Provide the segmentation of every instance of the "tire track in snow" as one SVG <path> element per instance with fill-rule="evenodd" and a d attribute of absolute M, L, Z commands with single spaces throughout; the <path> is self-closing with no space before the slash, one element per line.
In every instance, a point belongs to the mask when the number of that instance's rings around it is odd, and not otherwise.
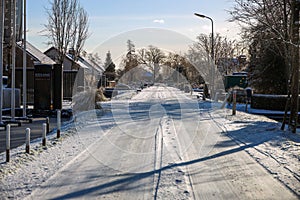
<path fill-rule="evenodd" d="M 179 167 L 178 164 L 182 162 L 183 158 L 179 141 L 177 135 L 173 120 L 169 116 L 164 116 L 161 120 L 158 129 L 155 141 L 156 145 L 155 144 L 156 150 L 155 168 L 156 174 L 154 180 L 155 189 L 154 190 L 154 199 L 194 199 L 194 194 L 191 181 L 190 176 L 186 167 Z"/>
<path fill-rule="evenodd" d="M 154 169 L 156 173 L 155 172 L 154 179 L 154 199 L 156 200 L 158 196 L 159 185 L 160 183 L 161 175 L 163 152 L 163 143 L 162 126 L 161 127 L 162 118 L 159 123 L 159 128 L 158 126 L 156 131 L 155 138 L 155 148 L 154 165 Z"/>

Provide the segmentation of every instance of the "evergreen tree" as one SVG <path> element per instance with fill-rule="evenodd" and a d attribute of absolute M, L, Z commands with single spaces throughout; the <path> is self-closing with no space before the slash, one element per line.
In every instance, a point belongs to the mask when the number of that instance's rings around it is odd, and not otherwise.
<path fill-rule="evenodd" d="M 135 51 L 135 46 L 131 40 L 127 40 L 127 46 L 128 52 L 134 53 Z"/>
<path fill-rule="evenodd" d="M 115 65 L 112 60 L 110 51 L 108 51 L 106 55 L 106 57 L 104 65 L 105 69 L 106 69 L 104 73 L 108 81 L 114 81 L 116 77 L 116 74 Z"/>
<path fill-rule="evenodd" d="M 106 56 L 104 66 L 105 70 L 113 61 L 112 60 L 110 51 L 109 50 L 106 54 Z"/>
<path fill-rule="evenodd" d="M 290 32 L 291 28 L 291 0 L 269 0 L 261 1 L 249 0 L 246 2 L 239 0 L 235 0 L 236 5 L 230 13 L 233 21 L 239 22 L 242 28 L 243 39 L 250 44 L 250 48 L 249 52 L 250 56 L 250 81 L 251 85 L 255 90 L 257 92 L 271 94 L 286 94 L 288 88 L 287 83 L 291 76 L 291 49 L 294 45 L 291 43 L 292 35 Z"/>
<path fill-rule="evenodd" d="M 268 33 L 260 32 L 256 32 L 252 34 L 254 35 L 253 39 L 249 49 L 250 60 L 249 71 L 249 82 L 250 86 L 254 88 L 257 93 L 272 94 L 287 94 L 287 89 L 288 77 L 285 73 L 289 70 L 283 53 L 279 51 L 281 45 L 283 50 L 285 44 L 278 40 L 270 40 L 270 36 Z"/>
<path fill-rule="evenodd" d="M 127 51 L 126 58 L 124 58 L 123 62 L 125 66 L 124 67 L 124 72 L 127 73 L 128 79 L 128 81 L 132 81 L 133 80 L 134 72 L 132 71 L 131 70 L 138 66 L 137 55 L 136 57 L 135 50 L 135 46 L 131 40 L 128 40 L 127 43 Z"/>

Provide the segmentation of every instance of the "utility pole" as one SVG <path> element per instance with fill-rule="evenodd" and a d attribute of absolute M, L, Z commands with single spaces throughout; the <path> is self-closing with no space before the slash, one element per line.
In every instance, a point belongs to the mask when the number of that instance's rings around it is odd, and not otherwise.
<path fill-rule="evenodd" d="M 26 34 L 26 0 L 23 0 L 23 34 L 23 116 L 25 119 L 27 115 L 26 115 L 27 97 L 27 69 L 26 48 L 26 41 L 27 43 Z"/>
<path fill-rule="evenodd" d="M 300 1 L 298 0 L 293 0 L 292 3 L 292 39 L 291 37 L 292 43 L 291 51 L 292 59 L 292 69 L 291 96 L 291 113 L 290 117 L 289 124 L 293 133 L 297 133 L 296 132 L 298 117 L 298 110 L 299 104 L 298 106 L 299 86 L 299 26 L 299 17 Z"/>
<path fill-rule="evenodd" d="M 3 99 L 3 50 L 4 32 L 4 16 L 5 6 L 5 2 L 4 0 L 0 0 L 0 10 L 1 8 L 0 15 L 0 82 L 1 80 L 0 85 L 0 125 L 3 125 L 2 119 L 2 115 Z"/>
<path fill-rule="evenodd" d="M 12 35 L 11 42 L 12 48 L 11 46 L 11 51 L 12 57 L 11 55 L 12 63 L 12 67 L 11 72 L 12 70 L 11 77 L 11 120 L 14 121 L 15 119 L 15 76 L 16 58 L 16 0 L 12 0 L 11 3 L 11 11 L 12 29 Z"/>

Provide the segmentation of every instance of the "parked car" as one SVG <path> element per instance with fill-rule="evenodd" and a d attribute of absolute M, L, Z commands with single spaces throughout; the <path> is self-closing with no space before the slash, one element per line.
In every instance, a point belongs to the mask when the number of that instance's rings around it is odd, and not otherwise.
<path fill-rule="evenodd" d="M 114 97 L 120 94 L 122 94 L 131 90 L 134 90 L 131 87 L 125 84 L 119 83 L 121 84 L 118 84 L 114 87 L 107 87 L 105 88 L 104 93 L 105 97 L 110 98 Z"/>
<path fill-rule="evenodd" d="M 194 95 L 199 99 L 204 99 L 204 89 L 200 88 L 193 88 L 192 91 L 192 95 Z"/>
<path fill-rule="evenodd" d="M 125 84 L 119 83 L 121 84 L 117 84 L 115 88 L 115 90 L 131 90 L 133 89 L 129 86 Z"/>

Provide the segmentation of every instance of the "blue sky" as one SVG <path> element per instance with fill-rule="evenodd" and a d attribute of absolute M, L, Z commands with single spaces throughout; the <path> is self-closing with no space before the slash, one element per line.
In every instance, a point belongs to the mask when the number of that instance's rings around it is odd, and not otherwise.
<path fill-rule="evenodd" d="M 232 38 L 236 38 L 238 29 L 234 23 L 226 22 L 231 17 L 226 10 L 230 10 L 234 5 L 234 0 L 146 0 L 82 0 L 81 4 L 88 13 L 90 22 L 89 23 L 90 36 L 86 42 L 85 49 L 89 52 L 93 52 L 95 48 L 104 42 L 122 33 L 138 29 L 149 28 L 157 28 L 175 31 L 193 40 L 201 33 L 209 34 L 211 30 L 211 24 L 209 20 L 200 18 L 193 15 L 195 12 L 207 15 L 213 18 L 215 31 L 223 35 Z M 47 17 L 45 9 L 50 7 L 49 0 L 27 0 L 27 17 L 28 41 L 35 45 L 43 51 L 49 47 L 45 44 L 47 38 L 42 36 L 43 24 L 47 24 Z M 126 46 L 126 40 L 123 45 Z"/>

